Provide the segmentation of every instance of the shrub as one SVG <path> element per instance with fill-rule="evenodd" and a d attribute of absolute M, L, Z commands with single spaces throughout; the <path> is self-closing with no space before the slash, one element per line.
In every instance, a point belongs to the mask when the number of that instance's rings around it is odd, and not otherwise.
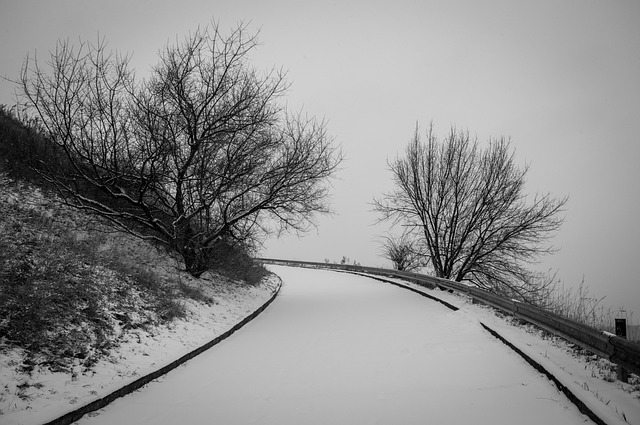
<path fill-rule="evenodd" d="M 43 171 L 47 168 L 52 171 L 60 172 L 63 167 L 62 153 L 52 144 L 47 142 L 45 138 L 39 130 L 36 121 L 22 121 L 15 113 L 13 109 L 9 109 L 4 105 L 0 105 L 0 172 L 4 171 L 14 178 L 42 185 L 46 184 L 37 171 Z"/>
<path fill-rule="evenodd" d="M 252 285 L 258 284 L 270 272 L 264 266 L 256 262 L 250 254 L 250 248 L 230 238 L 223 238 L 213 245 L 210 252 L 211 258 L 209 265 L 211 269 L 233 280 L 240 280 Z"/>

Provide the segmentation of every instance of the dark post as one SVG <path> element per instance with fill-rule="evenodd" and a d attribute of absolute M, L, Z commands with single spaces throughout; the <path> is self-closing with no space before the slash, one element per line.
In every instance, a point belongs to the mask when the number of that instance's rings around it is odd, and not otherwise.
<path fill-rule="evenodd" d="M 627 339 L 626 319 L 622 318 L 623 319 L 615 319 L 615 330 L 616 336 L 622 338 Z M 621 366 L 617 364 L 617 376 L 618 380 L 626 383 L 628 380 L 628 371 Z"/>

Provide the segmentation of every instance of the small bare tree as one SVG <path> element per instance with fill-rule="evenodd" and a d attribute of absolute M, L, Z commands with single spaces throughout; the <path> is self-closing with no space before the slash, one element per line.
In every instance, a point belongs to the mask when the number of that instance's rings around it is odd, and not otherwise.
<path fill-rule="evenodd" d="M 553 251 L 545 243 L 564 221 L 559 215 L 567 199 L 557 199 L 547 195 L 528 198 L 524 192 L 524 185 L 527 168 L 520 168 L 515 164 L 513 152 L 505 139 L 491 140 L 485 149 L 481 149 L 477 141 L 471 139 L 468 132 L 462 132 L 453 128 L 447 138 L 439 140 L 434 133 L 432 124 L 427 133 L 426 143 L 421 143 L 418 127 L 403 156 L 389 163 L 396 189 L 373 201 L 383 220 L 390 219 L 397 223 L 412 227 L 421 236 L 426 252 L 436 276 L 459 281 L 469 281 L 482 288 L 526 300 L 534 299 L 552 281 L 539 279 L 526 267 L 541 255 Z"/>
<path fill-rule="evenodd" d="M 117 228 L 169 246 L 181 255 L 189 272 L 197 277 L 209 267 L 215 244 L 225 238 L 248 240 L 263 234 L 291 230 L 304 233 L 313 223 L 314 213 L 328 213 L 328 182 L 341 160 L 341 153 L 333 146 L 324 122 L 286 112 L 280 102 L 288 87 L 283 72 L 278 70 L 262 73 L 250 66 L 247 55 L 257 46 L 256 36 L 246 32 L 246 27 L 241 25 L 225 38 L 215 25 L 189 35 L 182 41 L 164 48 L 150 78 L 136 84 L 127 59 L 107 52 L 103 41 L 95 45 L 83 43 L 76 50 L 67 42 L 61 42 L 44 69 L 36 59 L 25 61 L 19 83 L 23 103 L 39 117 L 50 140 L 63 151 L 69 166 L 65 173 L 49 173 L 48 177 L 71 204 L 106 218 Z"/>
<path fill-rule="evenodd" d="M 419 251 L 417 241 L 413 239 L 409 232 L 404 232 L 401 236 L 385 235 L 383 237 L 381 249 L 384 257 L 390 260 L 396 270 L 403 271 L 413 271 L 418 269 L 427 265 L 427 258 Z"/>

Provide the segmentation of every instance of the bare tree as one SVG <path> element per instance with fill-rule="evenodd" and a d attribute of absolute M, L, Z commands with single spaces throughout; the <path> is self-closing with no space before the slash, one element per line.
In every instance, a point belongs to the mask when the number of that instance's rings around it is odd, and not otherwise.
<path fill-rule="evenodd" d="M 328 213 L 328 182 L 341 160 L 341 153 L 333 146 L 324 122 L 288 113 L 280 102 L 288 87 L 284 73 L 278 70 L 262 73 L 250 66 L 247 55 L 257 46 L 256 36 L 248 33 L 242 24 L 225 38 L 215 25 L 195 32 L 174 45 L 168 45 L 160 54 L 160 61 L 149 78 L 137 84 L 125 58 L 106 52 L 104 41 L 95 45 L 84 43 L 77 49 L 62 41 L 53 53 L 46 73 L 36 59 L 25 61 L 20 80 L 22 100 L 41 120 L 50 140 L 64 151 L 71 168 L 63 174 L 49 173 L 48 177 L 71 204 L 106 218 L 117 228 L 147 239 L 153 239 L 174 249 L 183 257 L 187 271 L 197 276 L 208 268 L 215 244 L 224 238 L 247 240 L 262 234 L 285 231 L 305 232 L 313 223 L 314 213 Z"/>
<path fill-rule="evenodd" d="M 412 236 L 410 232 L 404 232 L 401 236 L 385 235 L 383 237 L 381 249 L 384 256 L 392 262 L 394 269 L 401 271 L 413 271 L 427 265 L 428 261 L 419 248 L 419 244 Z"/>
<path fill-rule="evenodd" d="M 520 168 L 515 164 L 513 151 L 506 139 L 490 140 L 486 149 L 481 149 L 476 138 L 472 140 L 468 132 L 459 131 L 453 128 L 447 138 L 440 141 L 434 133 L 432 124 L 427 133 L 426 143 L 421 143 L 418 127 L 403 156 L 389 163 L 396 187 L 394 191 L 374 200 L 374 205 L 382 219 L 412 227 L 420 236 L 436 276 L 461 281 L 469 281 L 482 288 L 530 301 L 551 282 L 537 279 L 527 266 L 536 261 L 540 255 L 551 252 L 553 248 L 545 243 L 560 227 L 563 221 L 559 214 L 568 199 L 556 199 L 549 195 L 529 197 L 523 192 L 527 167 Z"/>

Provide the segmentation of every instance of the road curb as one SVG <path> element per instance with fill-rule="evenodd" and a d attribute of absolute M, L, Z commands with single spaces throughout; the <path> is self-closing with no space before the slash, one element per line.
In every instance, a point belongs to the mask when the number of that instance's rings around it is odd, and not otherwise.
<path fill-rule="evenodd" d="M 278 276 L 279 284 L 273 294 L 264 304 L 227 331 L 210 341 L 161 368 L 142 377 L 105 396 L 44 424 L 45 425 L 68 425 L 78 420 L 86 414 L 102 408 L 119 398 L 129 394 L 167 373 L 214 346 L 227 338 L 255 318 L 267 308 L 275 299 L 279 293 L 282 286 L 282 281 Z"/>
<path fill-rule="evenodd" d="M 555 383 L 556 387 L 584 414 L 588 416 L 594 422 L 599 425 L 608 425 L 601 419 L 595 413 L 566 386 L 541 364 L 521 350 L 496 331 L 483 323 L 484 322 L 480 322 L 483 328 L 518 354 L 528 363 L 538 371 L 547 376 L 548 379 Z"/>

